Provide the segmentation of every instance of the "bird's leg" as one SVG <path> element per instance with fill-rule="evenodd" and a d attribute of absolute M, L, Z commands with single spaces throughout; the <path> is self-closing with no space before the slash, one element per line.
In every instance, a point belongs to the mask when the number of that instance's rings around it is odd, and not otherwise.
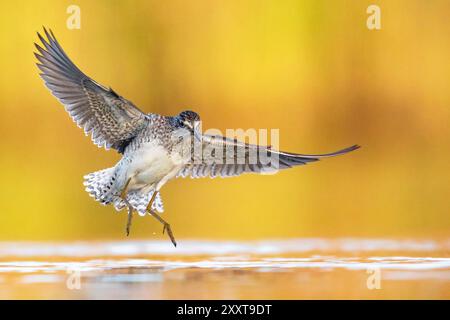
<path fill-rule="evenodd" d="M 166 229 L 171 241 L 176 248 L 176 246 L 177 244 L 174 237 L 169 223 L 168 223 L 163 219 L 155 212 L 152 210 L 147 211 L 162 224 L 163 224 L 163 233 L 164 235 Z"/>
<path fill-rule="evenodd" d="M 126 234 L 128 237 L 130 232 L 132 221 L 133 213 L 133 209 L 129 204 L 128 206 L 128 215 L 126 229 Z"/>
<path fill-rule="evenodd" d="M 152 205 L 155 199 L 158 192 L 158 191 L 155 190 L 153 193 L 151 198 L 147 206 L 146 211 L 152 212 L 151 211 Z"/>
<path fill-rule="evenodd" d="M 129 178 L 123 190 L 122 191 L 120 196 L 127 206 L 128 210 L 127 224 L 126 227 L 126 234 L 128 237 L 130 232 L 132 220 L 133 214 L 133 208 L 126 198 L 128 186 L 131 180 L 131 178 Z"/>
<path fill-rule="evenodd" d="M 126 201 L 127 190 L 130 182 L 131 180 L 131 178 L 129 178 L 126 183 L 120 195 L 121 198 Z"/>

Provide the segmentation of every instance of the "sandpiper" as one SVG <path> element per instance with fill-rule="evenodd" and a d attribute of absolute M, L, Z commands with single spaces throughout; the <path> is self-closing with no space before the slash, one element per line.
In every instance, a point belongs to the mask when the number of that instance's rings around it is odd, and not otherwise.
<path fill-rule="evenodd" d="M 103 204 L 111 204 L 119 211 L 124 208 L 128 209 L 126 234 L 129 234 L 134 211 L 141 215 L 149 214 L 163 224 L 163 232 L 167 232 L 174 246 L 176 242 L 169 224 L 159 215 L 163 210 L 163 205 L 159 191 L 165 183 L 176 177 L 224 177 L 235 176 L 245 173 L 263 173 L 305 164 L 322 158 L 341 155 L 360 147 L 356 145 L 333 153 L 315 155 L 297 154 L 278 151 L 266 146 L 245 143 L 221 136 L 203 134 L 200 129 L 200 117 L 194 111 L 184 111 L 175 116 L 166 116 L 142 112 L 133 103 L 119 95 L 112 89 L 103 86 L 84 74 L 68 57 L 56 39 L 52 31 L 44 29 L 47 40 L 38 33 L 42 46 L 35 44 L 38 51 L 35 55 L 39 62 L 37 66 L 41 71 L 40 75 L 52 93 L 63 105 L 76 124 L 83 129 L 86 135 L 90 135 L 94 144 L 107 149 L 113 148 L 123 155 L 115 166 L 88 174 L 84 178 L 84 184 L 89 195 Z M 193 145 L 198 142 L 204 149 L 214 151 L 196 156 Z"/>

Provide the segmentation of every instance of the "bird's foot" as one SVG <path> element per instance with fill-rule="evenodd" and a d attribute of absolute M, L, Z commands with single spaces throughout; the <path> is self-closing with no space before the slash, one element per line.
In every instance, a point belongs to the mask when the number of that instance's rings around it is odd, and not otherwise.
<path fill-rule="evenodd" d="M 169 236 L 171 241 L 176 248 L 177 244 L 173 235 L 173 233 L 171 229 L 170 224 L 166 223 L 164 223 L 163 226 L 163 235 L 167 229 L 167 233 Z"/>
<path fill-rule="evenodd" d="M 169 236 L 171 241 L 176 248 L 177 244 L 174 237 L 169 223 L 168 223 L 158 215 L 155 211 L 151 210 L 148 211 L 148 212 L 163 225 L 163 235 L 167 229 L 167 233 Z"/>

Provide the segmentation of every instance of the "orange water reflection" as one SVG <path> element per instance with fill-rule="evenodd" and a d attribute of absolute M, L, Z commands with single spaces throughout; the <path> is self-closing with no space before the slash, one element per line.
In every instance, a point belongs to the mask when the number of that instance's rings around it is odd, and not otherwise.
<path fill-rule="evenodd" d="M 450 298 L 450 241 L 365 239 L 298 239 L 283 241 L 231 242 L 181 241 L 180 248 L 173 249 L 168 243 L 151 241 L 75 243 L 56 244 L 46 243 L 0 243 L 0 298 L 31 299 L 244 299 L 395 299 L 446 299 Z M 374 270 L 380 273 L 380 289 L 369 289 L 368 280 Z M 79 274 L 80 288 L 76 286 Z"/>

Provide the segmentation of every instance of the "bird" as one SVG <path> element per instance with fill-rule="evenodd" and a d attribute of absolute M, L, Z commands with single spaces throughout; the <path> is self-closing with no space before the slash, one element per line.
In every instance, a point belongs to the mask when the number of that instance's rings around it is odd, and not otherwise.
<path fill-rule="evenodd" d="M 117 210 L 127 209 L 126 235 L 130 234 L 132 219 L 134 212 L 141 216 L 151 215 L 163 225 L 163 233 L 167 233 L 173 245 L 177 246 L 171 225 L 159 215 L 164 211 L 160 190 L 168 181 L 178 177 L 232 177 L 247 173 L 267 173 L 306 164 L 321 159 L 345 154 L 361 147 L 356 145 L 335 152 L 324 154 L 300 154 L 278 151 L 269 146 L 246 143 L 225 136 L 202 133 L 200 116 L 195 111 L 185 110 L 174 116 L 168 116 L 143 112 L 130 101 L 118 94 L 110 87 L 103 86 L 82 72 L 67 55 L 51 30 L 43 27 L 44 36 L 37 32 L 41 45 L 35 43 L 37 66 L 45 85 L 62 105 L 73 120 L 92 140 L 94 144 L 101 148 L 116 150 L 122 157 L 114 166 L 85 175 L 83 183 L 88 194 L 103 205 L 111 205 Z M 211 149 L 216 152 L 200 154 L 192 150 L 198 145 L 204 150 Z M 263 161 L 262 153 L 278 161 Z M 228 153 L 229 149 L 235 153 Z"/>

